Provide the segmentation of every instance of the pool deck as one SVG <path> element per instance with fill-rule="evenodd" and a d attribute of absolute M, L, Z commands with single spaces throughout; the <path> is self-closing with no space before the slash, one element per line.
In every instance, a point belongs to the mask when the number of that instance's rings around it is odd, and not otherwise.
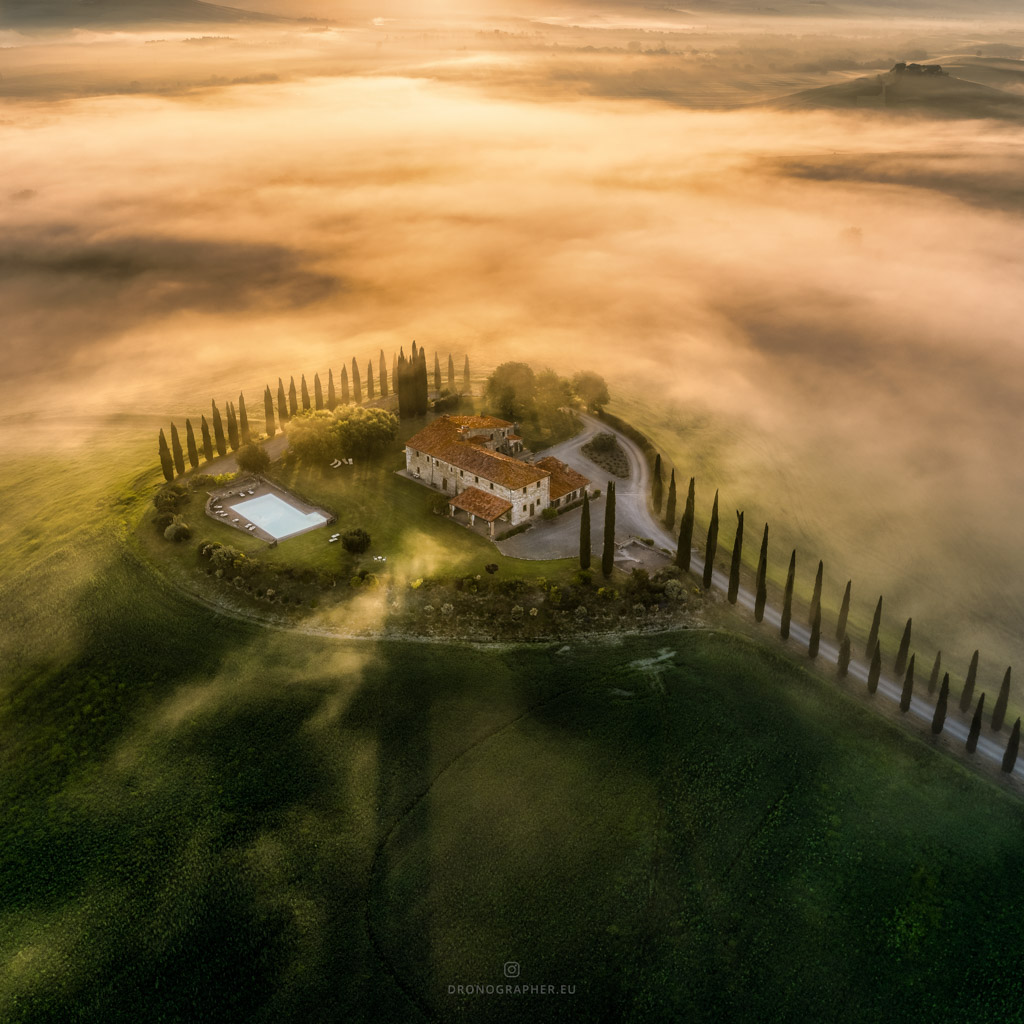
<path fill-rule="evenodd" d="M 250 476 L 233 482 L 226 486 L 210 492 L 205 507 L 206 514 L 216 521 L 235 528 L 247 535 L 254 536 L 271 545 L 278 543 L 278 539 L 235 510 L 235 505 L 266 495 L 273 495 L 304 514 L 318 513 L 324 517 L 324 522 L 316 523 L 280 539 L 287 540 L 307 532 L 327 526 L 336 521 L 336 517 L 325 510 L 301 500 L 293 494 L 264 479 Z M 219 515 L 225 511 L 228 515 Z"/>

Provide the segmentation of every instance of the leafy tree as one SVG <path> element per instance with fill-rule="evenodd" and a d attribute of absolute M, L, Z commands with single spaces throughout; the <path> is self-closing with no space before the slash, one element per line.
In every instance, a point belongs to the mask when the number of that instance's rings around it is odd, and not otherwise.
<path fill-rule="evenodd" d="M 240 393 L 239 398 L 239 425 L 241 444 L 251 443 L 251 436 L 244 398 L 244 394 Z"/>
<path fill-rule="evenodd" d="M 514 361 L 501 364 L 487 379 L 485 393 L 487 400 L 496 411 L 507 419 L 515 421 L 524 418 L 534 406 L 536 394 L 536 384 L 534 372 L 528 364 Z"/>
<path fill-rule="evenodd" d="M 287 401 L 282 379 L 279 376 L 277 392 L 277 409 L 279 421 L 283 430 L 289 416 Z"/>
<path fill-rule="evenodd" d="M 369 534 L 365 529 L 357 527 L 344 532 L 341 537 L 342 544 L 346 551 L 352 554 L 362 554 L 371 546 L 371 538 Z"/>
<path fill-rule="evenodd" d="M 991 728 L 995 731 L 1000 731 L 1003 725 L 1008 702 L 1011 678 L 1011 667 L 1008 667 L 1005 672 L 998 696 L 993 710 L 991 722 Z"/>
<path fill-rule="evenodd" d="M 840 644 L 838 660 L 838 673 L 840 678 L 845 678 L 848 674 L 849 666 L 851 658 L 851 643 L 848 635 L 844 635 Z"/>
<path fill-rule="evenodd" d="M 389 391 L 386 360 L 382 349 L 380 350 L 379 363 L 379 388 L 381 397 L 384 398 L 388 397 Z"/>
<path fill-rule="evenodd" d="M 273 397 L 268 384 L 265 388 L 264 402 L 265 428 L 268 438 L 274 437 L 276 433 L 276 427 Z"/>
<path fill-rule="evenodd" d="M 914 682 L 915 662 L 916 655 L 911 655 L 909 662 L 906 668 L 906 674 L 900 700 L 900 709 L 901 713 L 905 713 L 910 709 Z"/>
<path fill-rule="evenodd" d="M 298 395 L 293 375 L 290 379 L 288 395 L 288 408 L 289 418 L 295 416 L 298 412 Z"/>
<path fill-rule="evenodd" d="M 199 464 L 199 459 L 195 436 L 193 428 L 190 419 L 186 419 L 186 447 L 189 463 L 193 470 L 197 469 Z"/>
<path fill-rule="evenodd" d="M 161 428 L 159 435 L 158 447 L 161 466 L 164 477 L 169 482 L 173 481 L 175 475 L 173 462 L 163 429 Z"/>
<path fill-rule="evenodd" d="M 351 366 L 352 370 L 351 375 L 351 381 L 354 404 L 361 404 L 363 400 L 362 393 L 362 388 L 358 366 L 353 356 Z"/>
<path fill-rule="evenodd" d="M 583 404 L 589 412 L 600 412 L 610 401 L 609 391 L 605 379 L 597 373 L 590 371 L 582 371 L 575 374 L 572 379 L 572 392 Z"/>
<path fill-rule="evenodd" d="M 435 349 L 434 370 L 434 390 L 438 392 L 442 389 L 442 383 L 441 370 L 439 356 Z"/>
<path fill-rule="evenodd" d="M 808 655 L 812 660 L 816 658 L 819 652 L 821 625 L 821 609 L 820 602 L 811 625 L 811 631 L 808 651 Z"/>
<path fill-rule="evenodd" d="M 908 618 L 899 647 L 894 667 L 894 671 L 898 675 L 902 674 L 906 667 L 911 638 L 912 622 L 912 618 Z"/>
<path fill-rule="evenodd" d="M 754 613 L 757 623 L 762 621 L 767 598 L 766 579 L 768 548 L 769 526 L 765 522 L 756 576 L 756 588 Z"/>
<path fill-rule="evenodd" d="M 664 484 L 662 473 L 662 459 L 660 453 L 656 453 L 652 477 L 652 494 L 651 494 L 655 515 L 660 515 L 663 498 Z"/>
<path fill-rule="evenodd" d="M 1021 719 L 1017 718 L 1011 732 L 1001 766 L 1003 771 L 1007 773 L 1012 773 L 1014 769 L 1019 751 Z"/>
<path fill-rule="evenodd" d="M 967 753 L 973 754 L 976 750 L 981 728 L 985 695 L 983 692 L 979 698 L 973 718 L 970 727 L 966 744 Z"/>
<path fill-rule="evenodd" d="M 738 521 L 731 558 L 728 592 L 728 599 L 730 603 L 735 604 L 737 599 L 740 582 L 740 574 L 742 551 L 744 513 L 737 510 L 737 517 Z"/>
<path fill-rule="evenodd" d="M 348 406 L 337 409 L 333 414 L 333 433 L 336 440 L 336 450 L 340 456 L 367 458 L 379 455 L 393 443 L 398 434 L 398 419 L 394 414 L 384 409 Z"/>
<path fill-rule="evenodd" d="M 558 410 L 569 405 L 572 400 L 571 384 L 567 379 L 560 376 L 550 368 L 545 368 L 535 377 L 535 396 L 534 407 L 531 411 L 531 415 L 543 413 L 549 416 Z"/>
<path fill-rule="evenodd" d="M 784 594 L 784 600 L 780 626 L 780 632 L 783 639 L 788 639 L 790 634 L 790 627 L 792 612 L 792 603 L 795 578 L 795 562 L 796 554 L 795 549 L 791 554 Z"/>
<path fill-rule="evenodd" d="M 666 527 L 671 530 L 675 526 L 676 506 L 676 486 L 674 472 L 674 467 L 671 472 L 666 504 L 665 521 Z"/>
<path fill-rule="evenodd" d="M 341 405 L 347 405 L 351 403 L 348 375 L 347 369 L 343 366 L 341 370 L 340 378 L 341 388 Z"/>
<path fill-rule="evenodd" d="M 932 722 L 931 729 L 932 733 L 937 735 L 942 732 L 947 712 L 949 689 L 949 672 L 944 674 Z"/>
<path fill-rule="evenodd" d="M 212 420 L 215 444 L 217 449 L 218 455 L 222 457 L 226 454 L 227 449 L 222 421 L 220 413 L 216 405 L 215 401 L 212 401 Z"/>
<path fill-rule="evenodd" d="M 691 477 L 689 482 L 688 493 L 683 516 L 682 516 L 675 560 L 675 564 L 685 571 L 689 570 L 691 562 L 692 546 L 692 536 L 695 512 L 695 478 Z"/>
<path fill-rule="evenodd" d="M 232 451 L 237 451 L 239 444 L 239 432 L 236 412 L 233 403 L 228 402 L 226 407 L 228 440 L 229 446 Z"/>
<path fill-rule="evenodd" d="M 265 475 L 270 465 L 270 457 L 263 445 L 251 442 L 241 447 L 237 456 L 237 463 L 240 470 L 260 476 Z"/>
<path fill-rule="evenodd" d="M 184 474 L 184 458 L 179 436 L 176 425 L 172 423 L 171 428 L 171 445 L 174 467 L 179 475 Z"/>
<path fill-rule="evenodd" d="M 706 542 L 704 571 L 703 572 L 703 585 L 705 589 L 710 589 L 712 582 L 714 565 L 714 561 L 717 551 L 719 524 L 718 506 L 719 498 L 718 492 L 716 489 Z"/>
<path fill-rule="evenodd" d="M 979 657 L 979 652 L 977 649 L 972 657 L 961 696 L 959 705 L 962 712 L 966 712 L 971 704 L 976 681 Z"/>
<path fill-rule="evenodd" d="M 213 449 L 210 432 L 210 429 L 205 416 L 201 417 L 201 433 L 204 456 L 207 462 L 213 461 Z"/>
<path fill-rule="evenodd" d="M 852 581 L 848 581 L 846 585 L 837 623 L 836 639 L 839 640 L 846 636 L 846 630 L 848 619 L 851 597 L 851 587 Z"/>
<path fill-rule="evenodd" d="M 870 664 L 867 683 L 868 692 L 872 695 L 876 693 L 880 677 L 881 667 L 881 647 L 880 642 L 876 641 Z"/>
<path fill-rule="evenodd" d="M 310 396 L 306 380 L 304 374 L 301 377 L 301 386 L 300 390 L 301 398 L 301 407 L 304 412 L 309 411 L 311 408 Z"/>
<path fill-rule="evenodd" d="M 880 596 L 875 609 L 866 647 L 865 654 L 870 655 L 874 650 L 877 644 L 879 631 L 882 608 L 882 597 Z"/>
<path fill-rule="evenodd" d="M 314 376 L 314 395 L 313 397 L 315 409 L 320 410 L 324 409 L 324 397 L 322 385 L 317 371 Z"/>
<path fill-rule="evenodd" d="M 469 395 L 471 391 L 470 367 L 468 355 L 467 353 L 464 363 L 463 376 L 463 390 L 464 394 Z"/>
<path fill-rule="evenodd" d="M 809 613 L 809 623 L 813 621 L 820 608 L 821 597 L 823 576 L 823 562 L 819 560 L 811 602 Z"/>
<path fill-rule="evenodd" d="M 602 560 L 602 572 L 605 577 L 611 576 L 614 563 L 615 508 L 615 486 L 614 481 L 609 481 L 606 500 Z"/>
<path fill-rule="evenodd" d="M 928 689 L 929 694 L 934 693 L 938 680 L 941 669 L 941 650 L 936 655 L 929 680 Z"/>
<path fill-rule="evenodd" d="M 293 417 L 286 426 L 290 450 L 298 459 L 312 463 L 328 462 L 333 458 L 338 458 L 337 443 L 333 430 L 335 414 L 348 407 L 341 407 L 333 413 L 326 410 L 314 411 Z"/>
<path fill-rule="evenodd" d="M 333 411 L 338 406 L 333 370 L 329 368 L 328 375 L 327 395 L 326 402 L 326 407 L 329 411 Z"/>
<path fill-rule="evenodd" d="M 447 369 L 447 386 L 450 393 L 454 394 L 456 389 L 454 361 L 452 355 L 449 353 Z"/>
<path fill-rule="evenodd" d="M 590 568 L 591 562 L 591 519 L 589 499 L 589 494 L 585 489 L 580 528 L 580 543 L 579 560 L 581 569 L 586 570 Z"/>

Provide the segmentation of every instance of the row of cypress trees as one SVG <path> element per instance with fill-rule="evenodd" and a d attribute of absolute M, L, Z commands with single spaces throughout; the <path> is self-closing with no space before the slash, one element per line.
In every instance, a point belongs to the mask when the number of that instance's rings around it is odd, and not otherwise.
<path fill-rule="evenodd" d="M 899 707 L 903 714 L 910 710 L 915 678 L 916 654 L 911 653 L 912 618 L 907 619 L 894 662 L 894 673 L 904 677 Z M 694 478 L 690 478 L 686 504 L 680 525 L 675 564 L 686 571 L 690 569 L 694 520 Z M 870 693 L 876 693 L 882 669 L 882 655 L 879 634 L 883 601 L 880 595 L 875 608 L 865 650 L 870 660 L 867 685 Z M 837 620 L 836 639 L 840 642 L 837 668 L 840 678 L 847 676 L 851 657 L 851 642 L 847 632 L 852 582 L 847 580 Z M 823 562 L 819 559 L 808 615 L 810 630 L 808 656 L 815 660 L 819 652 L 822 623 L 821 600 L 823 581 Z M 754 614 L 757 621 L 762 622 L 767 598 L 766 584 L 769 528 L 765 522 L 756 572 Z M 736 604 L 739 590 L 744 521 L 743 512 L 737 511 L 737 527 L 730 562 L 727 597 L 730 603 Z M 706 541 L 703 580 L 704 589 L 710 589 L 718 543 L 719 497 L 716 490 Z M 790 636 L 797 553 L 793 549 L 788 565 L 779 631 L 784 640 Z M 1000 732 L 1003 726 L 1009 699 L 1012 669 L 1007 666 L 990 720 L 991 731 Z M 969 666 L 959 704 L 961 712 L 967 713 L 972 703 L 978 671 L 979 651 L 975 650 Z M 943 731 L 949 696 L 949 675 L 946 671 L 941 684 L 932 723 L 932 732 L 937 735 Z M 1019 717 L 1012 728 L 1002 763 L 1003 772 L 1012 772 L 1018 755 L 1020 739 L 1020 721 Z M 982 725 L 985 693 L 977 701 L 966 744 L 967 752 L 975 753 Z M 652 499 L 656 513 L 660 513 L 663 488 L 661 457 L 659 453 L 655 459 L 652 487 Z M 665 511 L 665 524 L 671 527 L 675 512 L 675 469 L 670 476 L 669 497 Z M 934 694 L 941 668 L 941 651 L 936 654 L 929 679 L 928 692 Z"/>
<path fill-rule="evenodd" d="M 304 374 L 297 389 L 293 376 L 286 391 L 282 378 L 277 381 L 276 400 L 269 385 L 264 390 L 264 418 L 267 437 L 275 436 L 277 429 L 302 410 L 334 409 L 340 404 L 362 404 L 364 386 L 357 362 L 353 357 L 351 364 L 351 377 L 345 365 L 341 370 L 337 388 L 332 368 L 328 370 L 326 392 L 318 372 L 314 376 L 312 397 Z M 252 442 L 244 396 L 240 393 L 237 408 L 229 401 L 226 407 L 226 426 L 215 401 L 211 401 L 211 421 L 202 415 L 200 425 L 202 453 L 207 462 L 233 451 Z M 413 359 L 405 361 L 404 352 L 395 358 L 391 372 L 391 384 L 398 392 L 400 417 L 426 414 L 427 408 L 427 384 L 425 352 L 413 342 Z M 169 445 L 163 428 L 159 432 L 158 451 L 162 472 L 168 482 L 185 472 L 185 459 L 193 471 L 199 467 L 199 445 L 190 419 L 186 419 L 186 443 L 183 449 L 176 424 L 171 424 Z M 380 350 L 376 387 L 372 359 L 367 364 L 365 380 L 367 400 L 389 396 L 389 375 L 384 353 Z M 449 353 L 447 371 L 448 390 L 455 391 L 455 370 L 453 357 Z M 440 360 L 435 352 L 434 383 L 437 390 L 442 390 Z M 468 354 L 464 361 L 463 386 L 467 392 L 470 387 L 470 369 Z"/>

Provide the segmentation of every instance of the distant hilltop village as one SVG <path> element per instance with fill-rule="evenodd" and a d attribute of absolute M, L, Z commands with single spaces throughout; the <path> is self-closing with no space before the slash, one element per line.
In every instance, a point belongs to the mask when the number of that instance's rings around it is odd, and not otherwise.
<path fill-rule="evenodd" d="M 946 75 L 948 78 L 948 73 L 943 72 L 941 65 L 936 64 L 930 65 L 923 65 L 915 63 L 896 62 L 888 74 L 891 75 L 900 75 L 906 73 L 910 74 L 931 75 Z"/>

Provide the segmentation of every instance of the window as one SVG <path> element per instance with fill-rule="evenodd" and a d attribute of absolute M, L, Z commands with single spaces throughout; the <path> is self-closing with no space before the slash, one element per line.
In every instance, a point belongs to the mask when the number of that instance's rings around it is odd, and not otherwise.
<path fill-rule="evenodd" d="M 522 507 L 522 511 L 525 512 L 527 511 L 527 506 L 525 503 Z"/>
<path fill-rule="evenodd" d="M 479 483 L 479 477 L 475 475 L 474 480 L 477 483 Z"/>
<path fill-rule="evenodd" d="M 494 485 L 493 482 L 491 483 L 490 484 L 490 488 L 493 492 L 494 489 Z"/>

